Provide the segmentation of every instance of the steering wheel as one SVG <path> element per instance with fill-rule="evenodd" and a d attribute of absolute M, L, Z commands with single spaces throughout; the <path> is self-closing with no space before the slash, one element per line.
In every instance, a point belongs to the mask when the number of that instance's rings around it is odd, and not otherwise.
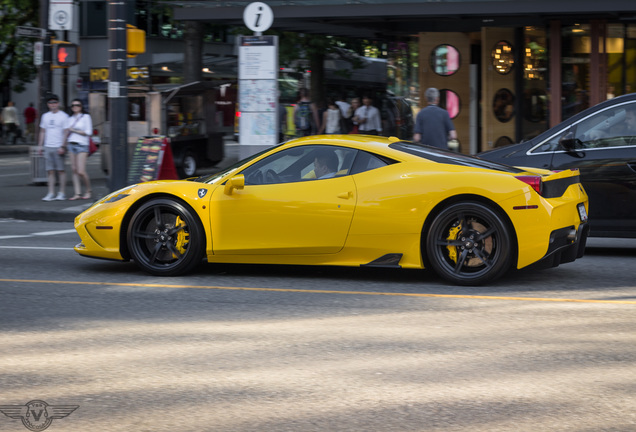
<path fill-rule="evenodd" d="M 280 181 L 280 177 L 278 175 L 274 170 L 270 169 L 268 169 L 265 173 L 265 183 L 277 183 Z"/>

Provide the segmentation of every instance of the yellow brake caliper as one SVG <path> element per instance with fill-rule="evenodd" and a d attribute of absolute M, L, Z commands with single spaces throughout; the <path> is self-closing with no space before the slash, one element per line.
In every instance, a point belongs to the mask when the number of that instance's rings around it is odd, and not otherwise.
<path fill-rule="evenodd" d="M 462 228 L 461 224 L 456 227 L 454 227 L 449 230 L 449 234 L 447 238 L 448 241 L 456 240 Z M 449 252 L 449 257 L 453 262 L 457 263 L 458 256 L 457 255 L 457 247 L 455 246 L 447 246 L 447 248 Z"/>
<path fill-rule="evenodd" d="M 178 251 L 182 254 L 186 252 L 186 247 L 189 241 L 189 235 L 184 228 L 187 225 L 182 221 L 180 217 L 177 217 L 175 221 L 175 228 L 180 228 L 176 234 L 176 239 L 175 246 Z M 178 258 L 173 253 L 173 258 Z"/>

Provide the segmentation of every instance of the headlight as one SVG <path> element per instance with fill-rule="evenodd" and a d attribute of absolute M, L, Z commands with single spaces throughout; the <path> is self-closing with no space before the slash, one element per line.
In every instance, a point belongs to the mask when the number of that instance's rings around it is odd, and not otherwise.
<path fill-rule="evenodd" d="M 107 195 L 102 201 L 102 203 L 113 203 L 122 199 L 130 195 L 126 193 L 125 192 L 137 186 L 136 183 L 135 185 L 131 185 L 111 193 L 111 194 Z"/>

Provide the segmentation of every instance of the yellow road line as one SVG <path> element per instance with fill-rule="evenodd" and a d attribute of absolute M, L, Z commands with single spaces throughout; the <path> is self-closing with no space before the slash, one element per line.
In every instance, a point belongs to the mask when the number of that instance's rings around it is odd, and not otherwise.
<path fill-rule="evenodd" d="M 214 286 L 186 285 L 151 284 L 131 283 L 94 282 L 88 281 L 59 281 L 37 280 L 5 279 L 0 279 L 0 282 L 34 283 L 47 284 L 86 285 L 108 286 L 131 287 L 174 288 L 227 290 L 246 291 L 269 292 L 306 293 L 357 295 L 384 296 L 421 297 L 438 298 L 471 299 L 546 302 L 596 303 L 615 304 L 636 304 L 636 300 L 608 300 L 586 299 L 545 298 L 531 297 L 494 296 L 476 295 L 461 295 L 439 294 L 385 292 L 350 291 L 328 290 L 324 290 L 269 288 L 232 287 Z"/>

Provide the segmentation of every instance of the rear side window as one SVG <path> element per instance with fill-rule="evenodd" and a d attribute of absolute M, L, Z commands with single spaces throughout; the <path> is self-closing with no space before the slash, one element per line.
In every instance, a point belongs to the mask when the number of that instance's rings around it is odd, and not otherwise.
<path fill-rule="evenodd" d="M 357 174 L 363 172 L 372 170 L 386 166 L 396 162 L 396 161 L 376 155 L 363 151 L 359 151 L 356 157 L 351 170 L 351 174 Z"/>

